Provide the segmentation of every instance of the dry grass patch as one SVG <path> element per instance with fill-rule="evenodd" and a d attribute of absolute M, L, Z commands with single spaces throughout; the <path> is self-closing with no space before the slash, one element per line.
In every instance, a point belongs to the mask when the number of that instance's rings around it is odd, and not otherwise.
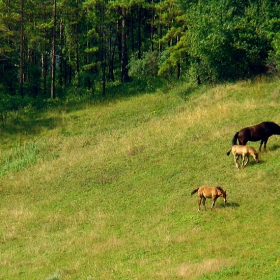
<path fill-rule="evenodd" d="M 183 264 L 177 269 L 177 273 L 178 277 L 186 279 L 192 279 L 197 278 L 205 274 L 216 272 L 221 270 L 226 267 L 233 265 L 233 264 L 232 260 L 228 259 L 223 259 L 213 258 L 215 259 L 210 259 L 204 260 L 200 263 L 190 264 L 189 263 Z"/>
<path fill-rule="evenodd" d="M 22 236 L 23 232 L 27 232 L 26 231 L 25 227 L 27 222 L 34 218 L 34 213 L 27 209 L 22 204 L 18 205 L 17 205 L 12 208 L 8 209 L 9 208 L 4 208 L 0 211 L 0 215 L 2 222 L 1 228 L 0 228 L 2 232 L 1 235 L 1 242 L 4 244 L 10 241 L 10 240 L 14 240 Z"/>

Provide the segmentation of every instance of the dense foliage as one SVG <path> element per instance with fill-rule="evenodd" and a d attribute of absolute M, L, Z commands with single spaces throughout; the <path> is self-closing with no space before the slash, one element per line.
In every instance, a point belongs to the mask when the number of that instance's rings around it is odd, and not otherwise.
<path fill-rule="evenodd" d="M 198 83 L 210 82 L 247 77 L 266 71 L 268 67 L 275 69 L 280 65 L 280 8 L 279 1 L 262 0 L 246 1 L 211 0 L 207 1 L 193 0 L 118 0 L 114 1 L 102 0 L 44 0 L 39 2 L 32 0 L 0 0 L 0 84 L 1 108 L 13 108 L 31 100 L 61 97 L 66 87 L 71 86 L 87 89 L 91 94 L 101 93 L 105 96 L 108 82 L 127 82 L 133 77 L 144 79 L 157 76 L 176 77 L 184 76 Z"/>

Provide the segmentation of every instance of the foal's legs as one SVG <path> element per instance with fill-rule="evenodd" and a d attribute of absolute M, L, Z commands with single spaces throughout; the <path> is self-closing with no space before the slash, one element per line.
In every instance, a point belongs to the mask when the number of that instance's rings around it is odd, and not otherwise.
<path fill-rule="evenodd" d="M 198 211 L 200 211 L 200 208 L 202 197 L 199 197 L 198 200 Z"/>
<path fill-rule="evenodd" d="M 234 161 L 237 168 L 238 169 L 239 169 L 239 165 L 237 161 L 238 161 L 239 157 L 238 153 L 237 155 L 236 153 L 234 156 Z"/>
<path fill-rule="evenodd" d="M 244 154 L 243 164 L 243 168 L 248 164 L 249 160 L 249 155 L 246 155 L 247 159 L 247 160 L 244 164 L 245 156 Z"/>
<path fill-rule="evenodd" d="M 249 155 L 243 154 L 242 155 L 242 169 L 243 167 L 244 169 L 247 164 L 249 160 Z M 245 159 L 247 156 L 247 160 L 245 163 Z"/>
<path fill-rule="evenodd" d="M 204 196 L 202 199 L 202 202 L 204 206 L 205 211 L 206 211 L 206 207 L 205 203 L 206 199 Z"/>
<path fill-rule="evenodd" d="M 213 200 L 211 207 L 211 211 L 215 205 L 216 199 L 218 198 L 214 197 Z"/>

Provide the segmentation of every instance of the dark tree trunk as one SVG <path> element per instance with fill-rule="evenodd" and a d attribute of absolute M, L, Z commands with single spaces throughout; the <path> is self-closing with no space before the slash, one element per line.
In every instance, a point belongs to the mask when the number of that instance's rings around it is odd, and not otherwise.
<path fill-rule="evenodd" d="M 135 48 L 134 44 L 135 46 L 134 39 L 134 20 L 133 7 L 131 7 L 130 10 L 131 15 L 130 18 L 130 23 L 131 39 L 131 50 L 133 54 L 135 49 Z"/>
<path fill-rule="evenodd" d="M 46 54 L 45 50 L 41 57 L 42 70 L 43 86 L 43 95 L 46 96 L 46 68 L 47 70 L 46 61 L 46 56 L 45 52 Z M 45 41 L 44 43 L 44 49 L 45 47 Z"/>
<path fill-rule="evenodd" d="M 177 68 L 176 66 L 177 70 L 177 79 L 179 79 L 181 74 L 181 67 L 180 62 L 177 62 Z M 177 43 L 178 43 L 180 39 L 178 35 L 177 38 Z"/>
<path fill-rule="evenodd" d="M 104 24 L 101 29 L 101 36 L 102 40 L 101 45 L 101 54 L 102 58 L 101 58 L 102 78 L 102 95 L 105 96 L 106 94 L 106 54 L 105 41 L 106 43 L 105 29 Z"/>
<path fill-rule="evenodd" d="M 121 81 L 125 82 L 129 81 L 128 70 L 127 65 L 128 67 L 128 57 L 127 48 L 127 44 L 126 40 L 127 36 L 126 31 L 127 33 L 126 22 L 126 8 L 122 7 L 122 34 L 121 38 L 122 44 L 122 50 L 121 69 Z"/>
<path fill-rule="evenodd" d="M 63 22 L 64 21 L 60 20 L 59 25 L 59 43 L 60 41 L 59 50 L 59 58 L 58 62 L 59 76 L 59 85 L 62 86 L 63 84 L 64 73 L 63 75 L 64 68 L 63 65 L 63 56 L 62 52 L 63 44 Z M 65 81 L 64 82 L 65 84 Z"/>
<path fill-rule="evenodd" d="M 53 5 L 53 24 L 52 41 L 52 47 L 51 64 L 51 98 L 54 99 L 55 97 L 55 79 L 56 57 L 56 0 L 54 0 Z"/>
<path fill-rule="evenodd" d="M 115 49 L 117 41 L 117 34 L 116 34 L 114 42 L 112 42 L 112 29 L 110 26 L 109 43 L 109 56 L 108 75 L 109 80 L 114 81 L 114 65 Z"/>
<path fill-rule="evenodd" d="M 46 57 L 47 49 L 46 44 L 47 32 L 46 28 L 44 28 L 44 32 L 43 47 L 43 52 L 41 56 L 41 66 L 42 70 L 43 88 L 43 95 L 45 98 L 46 94 L 46 92 L 47 82 L 46 84 L 47 78 L 47 64 Z M 46 22 L 46 10 L 45 8 L 44 15 L 44 22 Z"/>
<path fill-rule="evenodd" d="M 21 96 L 23 97 L 24 93 L 23 91 L 24 75 L 24 0 L 21 0 L 21 23 L 20 40 L 20 76 L 19 91 Z"/>
<path fill-rule="evenodd" d="M 152 15 L 151 28 L 151 32 L 150 37 L 151 45 L 150 47 L 152 53 L 154 50 L 154 41 L 153 43 L 154 37 L 154 28 L 155 14 L 154 5 L 154 1 L 152 1 L 153 6 L 152 9 Z"/>
<path fill-rule="evenodd" d="M 119 61 L 123 60 L 122 59 L 122 45 L 121 30 L 121 21 L 119 20 L 117 20 L 116 29 L 117 30 L 116 33 L 117 38 L 116 38 L 118 45 L 118 51 Z"/>
<path fill-rule="evenodd" d="M 141 59 L 141 47 L 142 43 L 141 30 L 141 25 L 142 9 L 142 5 L 139 5 L 138 8 L 138 20 L 137 33 L 138 41 L 137 39 L 138 47 L 138 59 Z"/>
<path fill-rule="evenodd" d="M 160 8 L 159 15 L 159 20 L 158 33 L 159 39 L 163 38 L 162 37 L 162 26 L 161 22 L 162 18 L 161 10 Z M 162 51 L 162 44 L 160 40 L 159 40 L 158 46 L 158 50 L 160 54 Z M 160 2 L 161 4 L 161 1 Z"/>
<path fill-rule="evenodd" d="M 78 3 L 77 1 L 76 14 L 76 26 L 75 24 L 76 39 L 75 37 L 76 43 L 75 41 L 76 45 L 75 53 L 76 59 L 76 72 L 78 73 L 80 71 L 80 67 L 79 52 L 79 10 Z"/>

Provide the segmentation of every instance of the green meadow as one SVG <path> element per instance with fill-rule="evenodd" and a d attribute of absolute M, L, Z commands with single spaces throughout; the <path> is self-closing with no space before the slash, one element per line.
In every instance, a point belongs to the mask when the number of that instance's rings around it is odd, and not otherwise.
<path fill-rule="evenodd" d="M 74 106 L 64 103 L 39 113 L 29 107 L 8 117 L 5 129 L 1 134 L 0 179 L 0 238 L 1 243 L 0 279 L 87 279 L 261 279 L 280 279 L 280 188 L 279 183 L 280 161 L 280 136 L 272 136 L 267 143 L 267 151 L 260 152 L 260 162 L 256 163 L 251 159 L 245 170 L 236 170 L 232 155 L 226 156 L 234 133 L 246 126 L 266 121 L 273 121 L 280 124 L 280 79 L 260 77 L 251 80 L 212 86 L 197 87 L 182 83 L 172 86 L 164 85 L 156 90 L 98 102 L 94 101 Z M 211 199 L 206 201 L 207 211 L 197 212 L 197 194 L 190 196 L 191 191 L 201 185 L 220 186 L 226 190 L 228 203 L 225 208 L 222 198 L 218 198 L 214 210 L 210 211 Z M 249 142 L 248 145 L 258 149 L 260 142 Z"/>

